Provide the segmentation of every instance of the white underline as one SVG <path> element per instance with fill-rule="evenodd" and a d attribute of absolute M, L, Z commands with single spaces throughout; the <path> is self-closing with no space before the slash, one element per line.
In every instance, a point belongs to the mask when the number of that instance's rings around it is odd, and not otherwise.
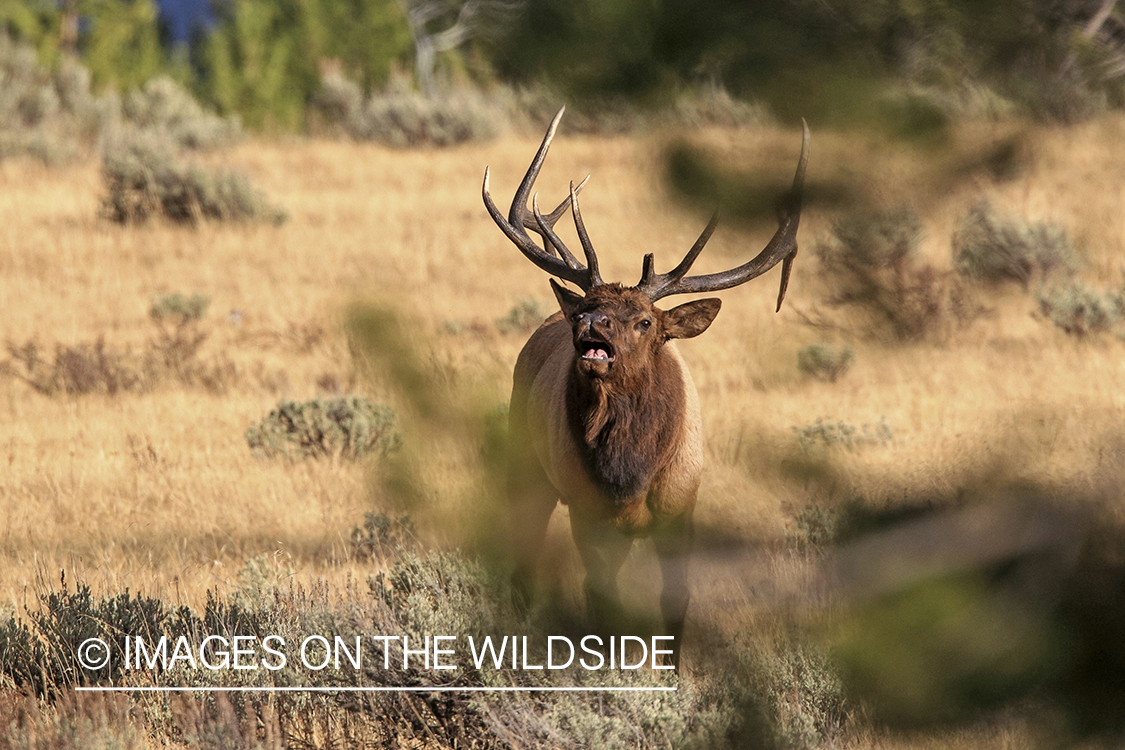
<path fill-rule="evenodd" d="M 246 686 L 186 687 L 168 687 L 152 686 L 120 687 L 74 687 L 75 691 L 86 692 L 675 692 L 677 687 L 583 687 L 579 686 L 547 687 L 474 687 L 372 686 L 368 687 L 346 686 L 337 687 L 307 686 L 266 686 L 260 687 Z"/>

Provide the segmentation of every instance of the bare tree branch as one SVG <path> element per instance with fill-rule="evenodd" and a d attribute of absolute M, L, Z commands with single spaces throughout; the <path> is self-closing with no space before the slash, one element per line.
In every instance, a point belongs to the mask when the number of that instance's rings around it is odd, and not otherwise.
<path fill-rule="evenodd" d="M 502 28 L 516 16 L 523 6 L 523 0 L 398 0 L 406 18 L 414 42 L 416 77 L 419 87 L 425 95 L 432 96 L 436 93 L 435 78 L 436 55 L 440 52 L 456 49 L 474 37 L 484 36 Z M 452 18 L 452 22 L 444 28 L 435 30 L 431 27 L 443 19 Z"/>

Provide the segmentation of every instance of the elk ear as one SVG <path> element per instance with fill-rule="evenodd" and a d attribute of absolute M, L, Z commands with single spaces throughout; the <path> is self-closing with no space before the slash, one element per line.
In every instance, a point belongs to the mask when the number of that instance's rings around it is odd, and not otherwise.
<path fill-rule="evenodd" d="M 560 285 L 552 277 L 549 282 L 564 315 L 568 319 L 576 308 L 582 301 L 584 297 Z"/>
<path fill-rule="evenodd" d="M 704 332 L 714 320 L 720 309 L 722 301 L 717 298 L 708 298 L 682 304 L 663 313 L 664 333 L 667 339 L 682 338 L 692 338 Z"/>

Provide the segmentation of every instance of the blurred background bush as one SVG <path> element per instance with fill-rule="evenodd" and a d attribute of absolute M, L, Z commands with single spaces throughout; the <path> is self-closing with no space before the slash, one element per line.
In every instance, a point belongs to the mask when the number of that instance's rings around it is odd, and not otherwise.
<path fill-rule="evenodd" d="M 992 118 L 1019 112 L 1046 121 L 1074 122 L 1125 104 L 1125 23 L 1110 0 L 934 0 L 830 1 L 789 0 L 646 3 L 631 0 L 214 0 L 5 0 L 0 3 L 0 27 L 7 37 L 1 58 L 10 83 L 0 106 L 6 127 L 16 116 L 31 126 L 61 111 L 89 118 L 88 92 L 145 90 L 152 97 L 155 78 L 173 80 L 224 117 L 236 115 L 253 130 L 298 131 L 317 126 L 320 114 L 347 121 L 346 130 L 368 138 L 382 109 L 443 109 L 433 101 L 466 96 L 464 90 L 517 107 L 538 121 L 552 114 L 559 97 L 578 103 L 586 127 L 621 128 L 637 121 L 637 110 L 680 109 L 682 119 L 740 120 L 767 112 L 787 122 L 803 116 L 822 124 L 877 126 L 902 138 L 932 137 L 953 119 Z M 431 102 L 425 107 L 406 95 L 412 90 Z M 544 90 L 553 92 L 549 106 L 537 106 Z M 151 109 L 127 105 L 138 119 Z M 470 128 L 475 137 L 489 134 L 490 128 Z"/>

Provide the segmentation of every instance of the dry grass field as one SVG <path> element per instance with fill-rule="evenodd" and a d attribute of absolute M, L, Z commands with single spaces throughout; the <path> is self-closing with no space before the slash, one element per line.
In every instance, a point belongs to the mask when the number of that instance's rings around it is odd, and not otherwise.
<path fill-rule="evenodd" d="M 513 135 L 497 142 L 445 150 L 394 151 L 367 144 L 302 140 L 252 141 L 217 157 L 249 175 L 290 217 L 283 225 L 120 226 L 97 217 L 102 185 L 95 163 L 50 169 L 22 159 L 0 164 L 0 339 L 18 346 L 34 340 L 43 351 L 104 339 L 106 346 L 139 352 L 157 332 L 147 312 L 155 294 L 200 293 L 211 298 L 201 358 L 225 364 L 220 382 L 209 387 L 161 383 L 149 392 L 44 396 L 14 377 L 0 377 L 0 607 L 19 611 L 64 574 L 106 595 L 129 589 L 198 607 L 208 589 L 231 592 L 246 562 L 266 554 L 282 578 L 337 583 L 371 574 L 371 562 L 356 557 L 349 537 L 370 510 L 394 511 L 371 478 L 379 463 L 258 461 L 250 453 L 243 433 L 282 400 L 352 392 L 394 403 L 390 385 L 368 378 L 354 363 L 345 328 L 350 309 L 363 303 L 391 306 L 416 327 L 420 353 L 454 385 L 470 384 L 485 405 L 503 405 L 524 333 L 502 333 L 495 323 L 526 297 L 554 307 L 546 279 L 500 233 L 481 207 L 480 184 L 484 166 L 491 164 L 496 201 L 505 207 L 538 143 Z M 706 335 L 681 345 L 701 395 L 709 455 L 697 520 L 767 547 L 784 538 L 802 507 L 851 494 L 890 499 L 917 492 L 952 493 L 967 477 L 996 469 L 1083 493 L 1106 488 L 1125 461 L 1125 343 L 1110 335 L 1072 337 L 1035 315 L 1035 298 L 1014 286 L 982 291 L 988 313 L 965 328 L 913 343 L 895 343 L 857 333 L 844 309 L 830 306 L 813 247 L 835 216 L 812 205 L 801 223 L 802 248 L 783 310 L 773 314 L 778 272 L 721 295 L 724 309 Z M 1003 184 L 972 175 L 949 189 L 935 190 L 923 157 L 856 136 L 813 131 L 810 178 L 857 174 L 883 207 L 913 201 L 925 220 L 924 254 L 940 268 L 951 269 L 950 238 L 965 211 L 981 196 L 1032 219 L 1058 222 L 1086 255 L 1081 277 L 1096 288 L 1120 288 L 1125 260 L 1125 118 L 1114 116 L 1070 128 L 1029 132 L 1029 159 L 1019 176 Z M 679 260 L 707 219 L 678 207 L 663 185 L 660 155 L 670 136 L 568 138 L 564 125 L 537 185 L 550 205 L 562 198 L 567 182 L 592 173 L 582 206 L 607 279 L 635 282 L 644 252 L 655 252 L 661 269 Z M 894 437 L 880 444 L 828 450 L 840 492 L 778 470 L 782 460 L 800 450 L 795 430 L 821 419 L 889 427 Z M 793 131 L 749 130 L 693 134 L 749 173 L 766 161 L 784 175 L 795 161 L 800 137 Z M 703 560 L 697 568 L 693 613 L 738 613 L 777 570 L 729 567 Z M 729 267 L 757 253 L 773 229 L 721 227 L 696 266 L 702 273 Z M 835 383 L 813 379 L 797 370 L 798 349 L 824 339 L 855 346 L 855 366 Z M 448 487 L 451 505 L 466 497 L 458 457 L 440 454 L 425 462 L 432 487 Z M 418 523 L 429 544 L 458 545 L 456 522 L 472 509 L 458 506 Z M 654 564 L 642 553 L 625 574 L 655 597 Z M 803 323 L 802 316 L 834 319 L 841 328 L 827 333 Z M 986 744 L 1005 748 L 1012 738 L 993 737 Z M 973 131 L 965 140 L 999 135 Z"/>

